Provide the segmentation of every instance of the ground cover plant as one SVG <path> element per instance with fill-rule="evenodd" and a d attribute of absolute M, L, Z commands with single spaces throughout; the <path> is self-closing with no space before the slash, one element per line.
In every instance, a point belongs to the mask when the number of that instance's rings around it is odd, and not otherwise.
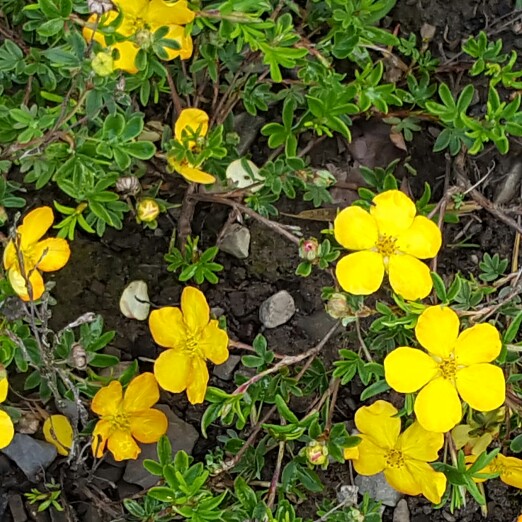
<path fill-rule="evenodd" d="M 176 0 L 4 0 L 0 10 L 0 208 L 3 249 L 0 310 L 0 519 L 11 520 L 261 521 L 294 522 L 483 520 L 514 521 L 522 518 L 521 324 L 520 207 L 522 113 L 520 109 L 521 71 L 517 52 L 522 23 L 521 2 L 414 3 L 404 0 Z"/>

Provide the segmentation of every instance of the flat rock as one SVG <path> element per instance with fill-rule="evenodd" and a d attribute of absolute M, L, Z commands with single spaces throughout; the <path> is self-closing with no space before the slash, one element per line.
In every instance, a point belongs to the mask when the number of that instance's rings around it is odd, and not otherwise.
<path fill-rule="evenodd" d="M 14 521 L 19 522 L 26 522 L 28 519 L 24 506 L 23 500 L 21 496 L 17 494 L 10 494 L 8 500 L 9 508 Z"/>
<path fill-rule="evenodd" d="M 398 503 L 394 510 L 393 517 L 393 522 L 410 522 L 410 514 L 409 509 L 407 503 L 405 499 L 401 499 Z"/>
<path fill-rule="evenodd" d="M 262 303 L 259 310 L 259 317 L 262 324 L 267 328 L 275 328 L 288 322 L 296 312 L 294 299 L 286 290 L 282 290 L 271 296 Z"/>
<path fill-rule="evenodd" d="M 241 359 L 241 357 L 237 355 L 230 355 L 226 362 L 220 365 L 215 366 L 213 371 L 213 375 L 224 381 L 230 381 L 232 378 L 235 370 Z"/>
<path fill-rule="evenodd" d="M 165 405 L 157 405 L 156 408 L 162 411 L 166 414 L 169 421 L 167 436 L 171 442 L 173 455 L 182 449 L 190 455 L 199 436 L 197 430 L 191 425 L 187 423 L 175 415 L 169 407 Z M 143 466 L 144 460 L 149 459 L 157 460 L 156 444 L 140 444 L 141 452 L 138 459 L 128 461 L 123 478 L 125 482 L 138 485 L 145 489 L 152 487 L 158 482 L 159 477 L 150 474 Z"/>
<path fill-rule="evenodd" d="M 246 259 L 249 254 L 251 235 L 249 229 L 237 223 L 233 223 L 228 229 L 222 238 L 218 241 L 217 245 L 220 250 L 239 259 Z"/>
<path fill-rule="evenodd" d="M 362 496 L 366 492 L 373 499 L 380 502 L 384 505 L 394 507 L 397 505 L 402 496 L 402 495 L 389 485 L 384 477 L 383 473 L 379 473 L 371 476 L 364 476 L 358 475 L 354 481 L 359 488 L 359 492 Z"/>
<path fill-rule="evenodd" d="M 1 451 L 18 466 L 30 481 L 35 482 L 39 481 L 37 475 L 42 472 L 54 461 L 57 456 L 57 451 L 54 446 L 46 442 L 35 439 L 28 435 L 16 433 L 11 444 Z"/>
<path fill-rule="evenodd" d="M 318 342 L 323 338 L 336 322 L 336 320 L 329 315 L 324 310 L 320 310 L 308 316 L 300 316 L 296 318 L 296 323 L 307 335 L 312 341 Z"/>

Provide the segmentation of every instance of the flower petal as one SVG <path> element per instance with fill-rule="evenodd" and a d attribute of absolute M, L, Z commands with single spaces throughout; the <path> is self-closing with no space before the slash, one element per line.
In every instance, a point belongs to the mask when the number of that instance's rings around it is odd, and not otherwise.
<path fill-rule="evenodd" d="M 201 291 L 194 287 L 184 287 L 181 298 L 181 309 L 183 314 L 183 318 L 189 332 L 196 331 L 207 326 L 210 319 L 210 309 L 204 294 Z"/>
<path fill-rule="evenodd" d="M 336 276 L 340 285 L 345 291 L 355 295 L 369 295 L 378 290 L 382 283 L 384 275 L 384 264 L 382 255 L 376 252 L 366 250 L 347 255 L 340 259 L 336 267 Z"/>
<path fill-rule="evenodd" d="M 411 227 L 416 213 L 416 207 L 412 200 L 402 192 L 398 190 L 390 190 L 377 195 L 372 202 L 373 204 L 370 210 L 371 215 L 376 219 L 380 234 L 395 237 Z"/>
<path fill-rule="evenodd" d="M 398 412 L 396 408 L 388 402 L 379 400 L 368 406 L 364 406 L 358 409 L 355 415 L 355 422 L 357 429 L 374 443 L 385 450 L 395 447 L 401 428 L 401 422 L 400 418 L 395 416 Z"/>
<path fill-rule="evenodd" d="M 101 46 L 106 47 L 107 46 L 104 34 L 98 30 L 95 32 L 93 28 L 96 27 L 96 22 L 98 18 L 98 14 L 93 14 L 87 19 L 86 24 L 82 29 L 82 36 L 89 44 L 91 40 L 98 42 Z M 108 25 L 119 16 L 116 10 L 111 10 L 106 13 L 102 15 L 98 24 L 97 28 L 109 26 Z"/>
<path fill-rule="evenodd" d="M 418 421 L 425 430 L 442 433 L 450 430 L 459 423 L 462 418 L 462 409 L 460 400 L 457 391 L 451 382 L 441 377 L 439 377 L 428 383 L 419 393 L 415 401 L 414 410 Z"/>
<path fill-rule="evenodd" d="M 5 377 L 0 379 L 0 403 L 4 402 L 7 397 L 8 389 L 9 386 L 7 377 Z"/>
<path fill-rule="evenodd" d="M 434 504 L 439 504 L 446 489 L 447 481 L 446 477 L 443 473 L 435 471 L 429 464 L 420 461 L 405 459 L 405 466 L 401 470 L 404 474 L 401 476 L 396 475 L 390 480 L 389 475 L 385 472 L 386 477 L 395 488 L 391 481 L 394 479 L 401 483 L 404 479 L 405 486 L 407 478 L 411 480 L 410 484 L 413 485 L 413 483 L 420 489 L 419 493 L 421 493 Z M 413 494 L 407 492 L 403 490 L 406 494 Z"/>
<path fill-rule="evenodd" d="M 154 375 L 161 388 L 174 393 L 179 393 L 185 390 L 191 376 L 191 358 L 184 354 L 173 349 L 165 351 L 159 355 L 154 364 Z"/>
<path fill-rule="evenodd" d="M 420 259 L 426 259 L 435 257 L 440 249 L 442 242 L 441 232 L 437 225 L 431 220 L 423 216 L 417 216 L 410 227 L 398 236 L 396 246 L 400 251 Z"/>
<path fill-rule="evenodd" d="M 348 447 L 343 449 L 343 455 L 345 460 L 354 460 L 359 458 L 359 450 L 358 445 L 356 446 Z"/>
<path fill-rule="evenodd" d="M 13 289 L 23 301 L 29 301 L 30 299 L 25 280 L 19 271 L 14 267 L 8 271 L 8 279 Z M 40 273 L 36 270 L 32 269 L 29 279 L 32 291 L 32 299 L 37 300 L 42 296 L 45 290 L 45 287 L 43 279 Z"/>
<path fill-rule="evenodd" d="M 175 124 L 174 130 L 175 134 L 175 139 L 178 141 L 182 141 L 184 132 L 185 131 L 190 135 L 195 133 L 199 130 L 199 136 L 204 136 L 207 134 L 208 130 L 209 117 L 207 113 L 202 110 L 194 108 L 189 108 L 181 111 L 181 112 Z"/>
<path fill-rule="evenodd" d="M 377 224 L 374 218 L 365 210 L 358 206 L 350 206 L 341 211 L 334 220 L 334 232 L 335 238 L 339 244 L 348 249 L 353 250 L 368 250 L 375 246 L 378 238 L 378 233 Z"/>
<path fill-rule="evenodd" d="M 390 387 L 401 393 L 410 393 L 415 392 L 424 386 L 438 374 L 438 366 L 434 359 L 421 350 L 407 347 L 400 347 L 388 354 L 384 361 L 385 378 Z"/>
<path fill-rule="evenodd" d="M 118 412 L 123 398 L 122 386 L 120 382 L 115 380 L 99 390 L 94 397 L 91 404 L 91 410 L 98 415 L 102 417 L 114 415 Z"/>
<path fill-rule="evenodd" d="M 21 225 L 17 230 L 21 237 L 20 242 L 22 250 L 39 241 L 52 225 L 54 220 L 53 210 L 49 206 L 44 206 L 35 209 L 25 216 Z"/>
<path fill-rule="evenodd" d="M 493 361 L 500 353 L 502 344 L 498 330 L 493 325 L 486 323 L 478 324 L 461 332 L 456 342 L 455 349 L 455 357 L 458 363 L 466 366 L 479 363 L 487 363 Z"/>
<path fill-rule="evenodd" d="M 222 364 L 229 358 L 228 343 L 229 341 L 227 332 L 220 328 L 218 320 L 211 320 L 209 324 L 205 326 L 197 343 L 207 359 L 211 360 L 215 364 Z"/>
<path fill-rule="evenodd" d="M 119 430 L 112 433 L 109 437 L 107 446 L 113 455 L 116 461 L 129 460 L 135 460 L 141 452 L 141 449 L 128 431 Z"/>
<path fill-rule="evenodd" d="M 410 467 L 405 464 L 399 467 L 390 467 L 384 470 L 384 475 L 388 483 L 396 490 L 407 495 L 415 496 L 422 493 L 422 489 L 421 485 L 417 479 L 412 473 Z"/>
<path fill-rule="evenodd" d="M 171 348 L 180 348 L 184 346 L 186 342 L 188 333 L 183 319 L 183 315 L 180 309 L 176 307 L 164 307 L 157 310 L 152 311 L 149 317 L 149 328 L 155 343 L 161 346 Z"/>
<path fill-rule="evenodd" d="M 500 479 L 505 483 L 513 487 L 520 489 L 522 489 L 522 460 L 514 457 L 507 457 L 499 453 L 496 458 L 496 459 L 501 470 Z"/>
<path fill-rule="evenodd" d="M 193 358 L 191 372 L 187 386 L 187 395 L 188 399 L 191 404 L 198 404 L 203 402 L 205 397 L 209 376 L 208 370 L 205 361 L 199 358 Z"/>
<path fill-rule="evenodd" d="M 167 52 L 168 56 L 167 60 L 172 60 L 178 57 L 183 60 L 185 60 L 191 57 L 193 52 L 193 44 L 191 36 L 186 32 L 186 28 L 179 25 L 170 25 L 167 35 L 163 38 L 177 41 L 179 48 L 175 49 L 168 47 L 163 48 Z"/>
<path fill-rule="evenodd" d="M 459 319 L 457 315 L 451 308 L 438 305 L 426 308 L 419 317 L 415 330 L 416 337 L 421 345 L 430 353 L 443 359 L 448 358 L 453 351 L 458 336 L 459 328 Z"/>
<path fill-rule="evenodd" d="M 144 18 L 148 14 L 149 2 L 148 0 L 114 0 L 113 2 L 123 13 L 125 18 Z"/>
<path fill-rule="evenodd" d="M 456 376 L 456 387 L 463 400 L 469 404 L 471 408 L 481 412 L 494 410 L 502 405 L 505 400 L 505 391 L 506 387 L 504 375 L 502 369 L 491 364 L 482 363 L 484 364 L 473 364 L 457 371 Z"/>
<path fill-rule="evenodd" d="M 114 61 L 114 69 L 118 69 L 122 70 L 131 74 L 135 74 L 139 71 L 135 64 L 135 60 L 140 48 L 130 41 L 122 41 L 113 44 L 112 48 L 118 50 L 118 57 Z"/>
<path fill-rule="evenodd" d="M 40 270 L 46 272 L 55 271 L 61 269 L 68 261 L 71 253 L 69 245 L 65 239 L 57 238 L 51 238 L 38 242 L 34 247 L 33 254 L 34 262 L 37 263 L 36 267 Z"/>
<path fill-rule="evenodd" d="M 439 451 L 442 447 L 444 443 L 444 435 L 441 433 L 431 432 L 424 429 L 419 422 L 413 422 L 399 437 L 397 448 L 401 450 L 406 458 L 427 462 L 431 462 L 437 460 Z"/>
<path fill-rule="evenodd" d="M 162 411 L 155 409 L 148 409 L 132 414 L 130 418 L 130 430 L 133 437 L 141 443 L 155 443 L 167 432 L 168 426 L 168 420 L 166 416 Z"/>
<path fill-rule="evenodd" d="M 354 468 L 358 474 L 367 476 L 376 474 L 384 470 L 386 463 L 386 450 L 375 444 L 366 435 L 358 435 L 362 438 L 360 444 L 356 447 L 358 450 L 358 457 L 352 461 Z"/>
<path fill-rule="evenodd" d="M 429 268 L 426 264 L 414 257 L 407 254 L 389 256 L 388 268 L 390 284 L 394 292 L 409 300 L 423 299 L 428 296 L 431 291 L 433 284 Z"/>
<path fill-rule="evenodd" d="M 180 25 L 186 25 L 193 21 L 195 13 L 189 9 L 186 0 L 180 0 L 174 3 L 170 2 L 168 3 L 162 0 L 151 0 L 148 7 L 147 17 L 147 21 L 154 31 L 161 26 Z"/>
<path fill-rule="evenodd" d="M 123 402 L 123 410 L 127 413 L 138 412 L 143 410 L 147 410 L 159 400 L 160 395 L 158 385 L 153 373 L 149 372 L 145 372 L 132 379 L 125 392 Z"/>
<path fill-rule="evenodd" d="M 112 426 L 110 422 L 102 419 L 97 422 L 93 431 L 92 437 L 93 437 L 92 445 L 92 449 L 93 455 L 97 458 L 101 458 L 105 451 L 107 441 L 112 431 Z"/>
<path fill-rule="evenodd" d="M 14 426 L 12 421 L 9 415 L 5 411 L 0 410 L 0 449 L 7 447 L 11 442 L 14 437 Z"/>
<path fill-rule="evenodd" d="M 211 184 L 215 182 L 216 178 L 212 175 L 203 171 L 198 168 L 176 162 L 171 162 L 172 167 L 182 176 L 189 182 L 204 184 Z"/>
<path fill-rule="evenodd" d="M 8 243 L 4 251 L 3 258 L 4 268 L 7 270 L 13 266 L 17 265 L 17 259 L 16 250 L 15 246 L 14 241 L 10 240 Z"/>
<path fill-rule="evenodd" d="M 73 429 L 69 420 L 65 415 L 50 415 L 44 422 L 42 430 L 46 441 L 55 446 L 59 454 L 63 456 L 68 456 L 73 443 L 74 434 L 73 433 Z"/>

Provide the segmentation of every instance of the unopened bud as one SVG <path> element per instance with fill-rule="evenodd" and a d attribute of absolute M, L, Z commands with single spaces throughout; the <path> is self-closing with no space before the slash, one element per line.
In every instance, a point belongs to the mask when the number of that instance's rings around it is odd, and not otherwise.
<path fill-rule="evenodd" d="M 323 466 L 327 462 L 328 458 L 328 449 L 325 443 L 317 441 L 313 441 L 307 446 L 306 451 L 306 456 L 308 461 L 312 464 L 318 466 Z"/>
<path fill-rule="evenodd" d="M 137 216 L 140 222 L 144 222 L 148 223 L 154 221 L 160 213 L 160 208 L 157 202 L 152 198 L 146 198 L 139 201 L 137 207 Z"/>
<path fill-rule="evenodd" d="M 80 343 L 76 343 L 72 346 L 69 360 L 69 364 L 74 368 L 78 370 L 85 370 L 87 367 L 87 354 L 85 349 Z"/>
<path fill-rule="evenodd" d="M 326 312 L 332 317 L 336 319 L 340 319 L 350 315 L 350 308 L 347 299 L 345 295 L 340 293 L 334 293 L 327 302 L 326 307 Z"/>
<path fill-rule="evenodd" d="M 149 49 L 152 45 L 153 41 L 153 37 L 152 33 L 148 30 L 144 29 L 137 31 L 135 38 L 136 44 L 143 49 Z"/>
<path fill-rule="evenodd" d="M 102 77 L 110 75 L 114 70 L 114 61 L 111 54 L 107 52 L 101 52 L 96 54 L 91 63 L 91 66 L 93 70 L 97 75 Z"/>
<path fill-rule="evenodd" d="M 318 256 L 319 246 L 319 242 L 314 238 L 309 238 L 311 239 L 302 240 L 299 247 L 299 257 L 306 261 L 312 262 L 316 260 Z"/>
<path fill-rule="evenodd" d="M 141 189 L 141 185 L 139 179 L 135 176 L 125 176 L 118 179 L 116 183 L 116 189 L 117 191 L 126 195 L 131 195 L 133 196 L 139 193 Z"/>

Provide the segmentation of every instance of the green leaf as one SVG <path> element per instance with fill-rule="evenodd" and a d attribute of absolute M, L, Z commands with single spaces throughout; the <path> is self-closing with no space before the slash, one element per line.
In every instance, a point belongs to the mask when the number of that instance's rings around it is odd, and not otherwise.
<path fill-rule="evenodd" d="M 45 37 L 51 37 L 57 34 L 63 30 L 64 24 L 62 19 L 56 18 L 58 19 L 49 20 L 40 25 L 37 29 L 38 34 Z"/>
<path fill-rule="evenodd" d="M 518 435 L 511 441 L 510 446 L 510 450 L 514 453 L 518 453 L 522 452 L 522 434 L 521 434 L 519 435 Z"/>
<path fill-rule="evenodd" d="M 104 354 L 96 354 L 89 362 L 89 366 L 100 368 L 104 368 L 116 365 L 119 361 L 118 357 L 110 355 Z"/>
<path fill-rule="evenodd" d="M 386 381 L 382 380 L 383 381 L 378 381 L 369 386 L 362 392 L 360 398 L 362 402 L 374 396 L 388 391 L 390 387 Z"/>
<path fill-rule="evenodd" d="M 159 462 L 164 466 L 172 462 L 172 447 L 170 441 L 167 436 L 162 436 L 158 442 L 157 447 L 157 451 Z"/>
<path fill-rule="evenodd" d="M 295 414 L 291 411 L 284 400 L 281 395 L 277 394 L 275 398 L 275 403 L 279 413 L 285 420 L 292 424 L 298 424 L 299 420 Z"/>
<path fill-rule="evenodd" d="M 153 157 L 156 151 L 156 147 L 152 142 L 144 141 L 135 141 L 137 142 L 127 143 L 120 147 L 129 155 L 138 159 L 145 160 L 149 159 Z"/>
<path fill-rule="evenodd" d="M 61 0 L 57 0 L 53 2 L 52 0 L 39 0 L 38 5 L 40 9 L 45 16 L 50 19 L 58 18 L 62 16 L 60 5 Z M 69 16 L 70 12 L 69 13 L 65 16 Z"/>
<path fill-rule="evenodd" d="M 507 344 L 513 342 L 518 333 L 520 326 L 522 322 L 522 311 L 519 311 L 506 330 L 503 337 L 503 342 Z"/>
<path fill-rule="evenodd" d="M 148 496 L 159 501 L 167 503 L 173 503 L 176 498 L 176 493 L 173 489 L 166 487 L 152 487 L 147 493 Z"/>
<path fill-rule="evenodd" d="M 157 476 L 163 476 L 163 466 L 159 463 L 153 460 L 149 459 L 145 459 L 143 463 L 144 468 L 151 474 Z"/>
<path fill-rule="evenodd" d="M 432 271 L 431 275 L 435 291 L 439 300 L 444 303 L 447 302 L 447 294 L 444 282 L 442 278 L 436 273 Z"/>

